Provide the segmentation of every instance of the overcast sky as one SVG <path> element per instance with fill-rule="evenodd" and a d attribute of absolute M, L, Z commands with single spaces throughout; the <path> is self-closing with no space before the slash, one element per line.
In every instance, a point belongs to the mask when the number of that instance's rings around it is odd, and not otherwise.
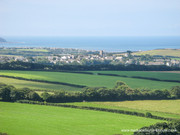
<path fill-rule="evenodd" d="M 180 36 L 180 0 L 0 0 L 0 37 L 7 36 Z"/>

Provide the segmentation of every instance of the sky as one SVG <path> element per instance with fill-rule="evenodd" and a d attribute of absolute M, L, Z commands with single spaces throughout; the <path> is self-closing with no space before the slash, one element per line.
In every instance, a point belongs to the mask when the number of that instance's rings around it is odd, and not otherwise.
<path fill-rule="evenodd" d="M 7 36 L 180 36 L 180 0 L 0 0 L 0 37 Z"/>

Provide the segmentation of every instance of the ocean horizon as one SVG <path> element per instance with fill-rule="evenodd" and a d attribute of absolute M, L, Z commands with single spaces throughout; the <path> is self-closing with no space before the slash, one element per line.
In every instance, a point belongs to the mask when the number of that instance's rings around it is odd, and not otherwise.
<path fill-rule="evenodd" d="M 130 37 L 123 36 L 119 37 L 2 37 L 8 42 L 0 42 L 0 47 L 45 47 L 50 48 L 48 47 L 65 48 L 73 48 L 77 49 L 94 50 L 92 51 L 99 50 L 97 51 L 102 50 L 109 52 L 120 52 L 129 50 L 134 51 L 143 51 L 157 49 L 163 49 L 167 48 L 172 49 L 180 49 L 180 37 L 178 36 L 170 36 L 144 37 Z"/>

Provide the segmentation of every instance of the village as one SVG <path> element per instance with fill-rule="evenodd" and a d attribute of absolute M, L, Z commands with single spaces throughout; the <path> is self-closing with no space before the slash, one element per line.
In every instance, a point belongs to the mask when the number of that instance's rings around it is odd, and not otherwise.
<path fill-rule="evenodd" d="M 164 65 L 169 66 L 180 67 L 180 59 L 176 59 L 173 57 L 155 56 L 147 55 L 149 54 L 143 55 L 134 55 L 133 52 L 129 51 L 121 53 L 112 53 L 104 52 L 103 50 L 97 51 L 91 52 L 93 51 L 85 51 L 87 53 L 82 53 L 83 52 L 75 50 L 78 52 L 74 53 L 71 53 L 71 51 L 68 53 L 54 53 L 43 55 L 36 56 L 27 55 L 26 57 L 26 52 L 23 52 L 23 55 L 13 55 L 11 52 L 11 55 L 0 55 L 0 63 L 3 63 L 15 61 L 19 61 L 33 63 L 47 64 L 64 65 L 69 65 L 67 64 L 74 65 L 91 65 L 106 64 L 119 65 L 117 64 L 126 65 L 134 64 L 137 65 Z M 57 50 L 53 48 L 49 50 Z M 82 52 L 81 53 L 77 53 L 80 52 Z"/>

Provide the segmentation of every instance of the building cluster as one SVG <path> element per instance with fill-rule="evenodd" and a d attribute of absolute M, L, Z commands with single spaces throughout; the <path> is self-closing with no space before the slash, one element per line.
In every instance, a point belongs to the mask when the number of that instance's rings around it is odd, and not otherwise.
<path fill-rule="evenodd" d="M 109 64 L 122 64 L 126 65 L 130 64 L 143 65 L 158 65 L 175 66 L 180 67 L 180 60 L 173 59 L 169 58 L 158 58 L 151 56 L 153 58 L 146 60 L 148 59 L 143 59 L 139 56 L 134 56 L 130 54 L 132 53 L 126 53 L 119 55 L 113 54 L 109 55 L 108 53 L 104 53 L 103 51 L 99 51 L 99 54 L 62 54 L 58 55 L 42 56 L 35 56 L 31 57 L 7 55 L 1 55 L 0 58 L 0 63 L 2 63 L 14 61 L 31 62 L 34 63 L 43 63 L 62 64 L 83 64 L 84 61 L 88 62 L 89 61 L 98 61 L 101 63 L 109 61 Z M 108 63 L 104 63 L 106 64 Z"/>
<path fill-rule="evenodd" d="M 2 56 L 4 55 L 0 56 L 0 63 L 4 63 L 8 62 L 17 61 L 28 62 L 28 59 L 26 57 L 22 56 L 9 56 L 11 55 L 7 56 Z"/>
<path fill-rule="evenodd" d="M 76 62 L 80 64 L 81 64 L 82 59 L 83 60 L 90 61 L 96 60 L 97 61 L 112 60 L 116 58 L 112 56 L 105 56 L 101 53 L 98 55 L 93 54 L 85 55 L 80 54 L 82 55 L 70 55 L 72 54 L 67 55 L 51 56 L 50 56 L 45 57 L 48 61 L 55 64 L 59 62 L 67 63 L 71 63 Z"/>

